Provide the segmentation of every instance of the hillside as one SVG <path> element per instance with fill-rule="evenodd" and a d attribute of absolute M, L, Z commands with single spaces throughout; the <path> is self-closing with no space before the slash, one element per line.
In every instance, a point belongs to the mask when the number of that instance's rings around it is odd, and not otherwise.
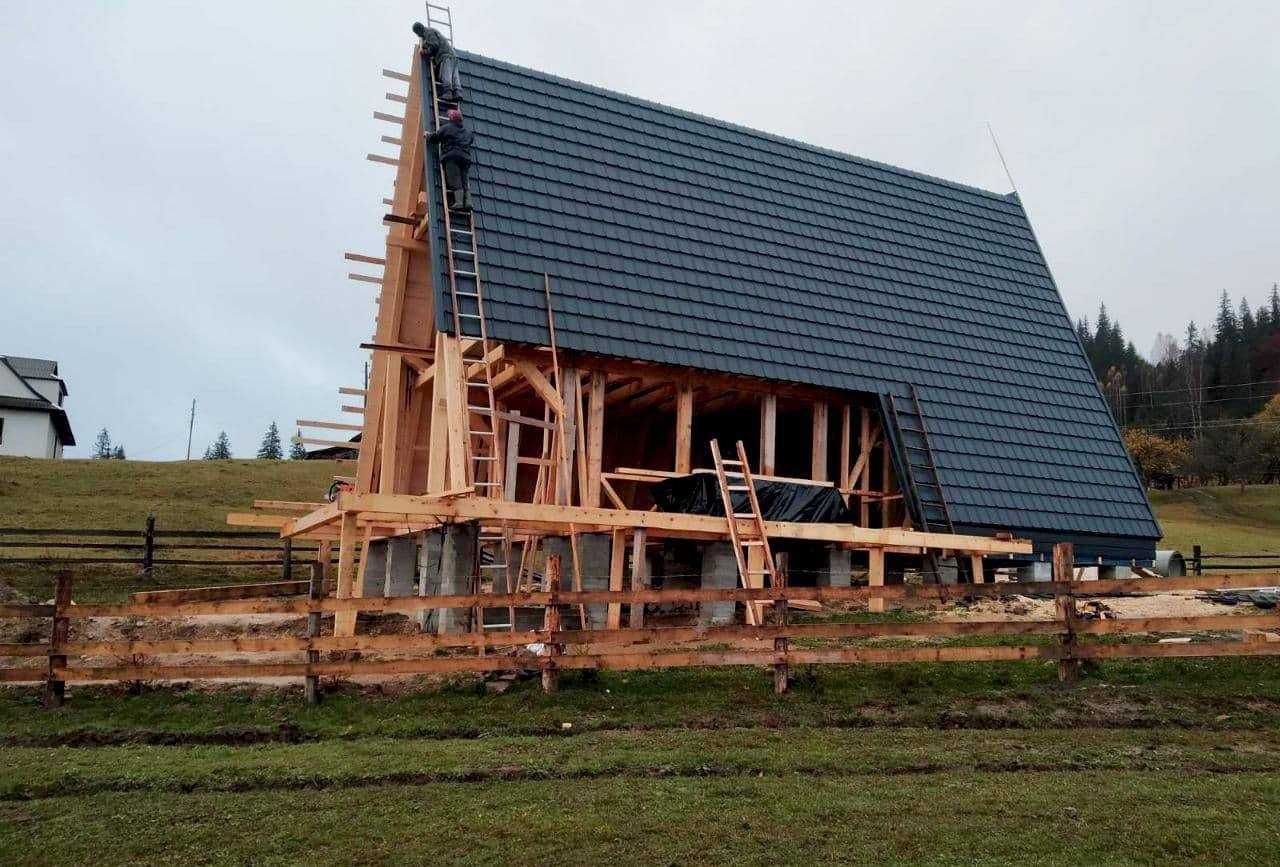
<path fill-rule="evenodd" d="M 1176 548 L 1189 556 L 1194 544 L 1200 544 L 1206 552 L 1280 552 L 1280 486 L 1249 486 L 1243 491 L 1235 485 L 1150 492 L 1165 537 L 1160 548 Z"/>

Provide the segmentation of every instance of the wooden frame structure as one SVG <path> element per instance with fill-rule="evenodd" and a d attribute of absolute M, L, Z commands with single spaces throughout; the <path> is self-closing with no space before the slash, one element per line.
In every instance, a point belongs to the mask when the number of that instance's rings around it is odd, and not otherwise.
<path fill-rule="evenodd" d="M 284 538 L 314 538 L 337 543 L 337 597 L 344 600 L 360 594 L 360 550 L 369 542 L 456 522 L 479 521 L 483 539 L 497 540 L 506 555 L 516 546 L 522 553 L 505 586 L 528 590 L 538 540 L 546 535 L 569 536 L 574 554 L 571 587 L 581 589 L 576 536 L 589 532 L 610 532 L 615 545 L 609 585 L 623 589 L 626 544 L 641 552 L 647 544 L 669 538 L 720 541 L 730 537 L 727 519 L 650 511 L 649 484 L 672 476 L 711 471 L 709 441 L 746 439 L 757 477 L 836 487 L 855 515 L 856 524 L 766 523 L 769 538 L 807 540 L 867 552 L 872 586 L 884 585 L 885 553 L 959 555 L 975 581 L 982 581 L 982 556 L 1030 555 L 1029 541 L 919 532 L 913 528 L 894 469 L 877 397 L 560 350 L 555 346 L 555 280 L 544 274 L 548 341 L 544 346 L 486 342 L 482 357 L 476 358 L 476 340 L 436 330 L 442 298 L 432 247 L 436 174 L 424 137 L 433 101 L 424 97 L 423 59 L 415 49 L 409 73 L 382 71 L 406 91 L 386 94 L 403 114 L 375 112 L 375 118 L 399 127 L 382 141 L 399 147 L 397 156 L 370 154 L 369 159 L 395 169 L 383 254 L 346 254 L 347 259 L 382 271 L 350 274 L 354 280 L 379 287 L 367 387 L 340 389 L 341 394 L 364 397 L 363 406 L 343 405 L 342 410 L 363 415 L 363 423 L 300 421 L 299 426 L 360 433 L 359 454 L 348 493 L 304 515 L 233 515 L 230 522 L 278 526 Z M 481 369 L 495 397 L 494 412 L 477 412 L 466 392 Z M 339 615 L 338 634 L 354 634 L 356 610 Z M 635 587 L 643 586 L 644 556 L 632 556 Z M 479 436 L 496 445 L 496 455 L 477 458 Z M 484 270 L 483 227 L 479 240 L 477 274 Z"/>

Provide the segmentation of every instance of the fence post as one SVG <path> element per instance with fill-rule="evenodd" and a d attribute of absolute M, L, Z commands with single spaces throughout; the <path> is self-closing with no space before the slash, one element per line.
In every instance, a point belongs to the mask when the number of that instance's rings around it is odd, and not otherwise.
<path fill-rule="evenodd" d="M 44 707 L 49 708 L 62 707 L 65 696 L 65 681 L 55 678 L 55 670 L 65 667 L 68 658 L 59 652 L 69 639 L 69 620 L 66 615 L 67 611 L 71 604 L 72 590 L 71 572 L 59 572 L 55 577 L 54 610 L 44 697 Z"/>
<path fill-rule="evenodd" d="M 1193 565 L 1194 575 L 1198 576 L 1202 576 L 1203 572 L 1202 565 L 1202 546 L 1196 543 L 1193 547 Z"/>
<path fill-rule="evenodd" d="M 283 540 L 282 569 L 282 580 L 287 581 L 291 580 L 292 570 L 292 538 L 288 537 Z"/>
<path fill-rule="evenodd" d="M 153 574 L 155 539 L 155 526 L 156 522 L 154 514 L 148 514 L 145 525 L 144 538 L 144 548 L 142 562 L 142 569 L 144 577 L 151 578 Z"/>
<path fill-rule="evenodd" d="M 561 588 L 561 555 L 551 553 L 546 560 L 546 568 L 547 590 L 553 597 L 544 610 L 544 629 L 547 633 L 547 654 L 542 667 L 542 686 L 544 693 L 550 694 L 557 691 L 559 684 L 559 671 L 556 660 L 563 648 L 556 640 L 556 635 L 560 630 L 560 611 L 556 600 Z"/>
<path fill-rule="evenodd" d="M 311 565 L 308 599 L 313 604 L 322 598 L 325 578 L 325 563 L 318 560 Z M 318 675 L 310 673 L 305 676 L 305 697 L 308 705 L 316 705 L 320 702 L 319 680 Z M 321 614 L 317 611 L 310 611 L 308 615 L 307 630 L 308 639 L 320 637 Z M 309 668 L 319 662 L 319 651 L 310 648 L 313 643 L 309 640 L 306 657 Z"/>
<path fill-rule="evenodd" d="M 789 637 L 782 635 L 774 638 L 774 654 L 782 660 L 774 664 L 774 691 L 776 695 L 784 695 L 789 689 L 789 667 L 785 659 L 789 649 Z M 786 553 L 780 553 L 777 557 L 778 562 L 776 572 L 780 588 L 788 587 L 788 557 Z M 785 627 L 788 621 L 788 601 L 785 597 L 775 601 L 775 613 L 778 626 Z"/>
<path fill-rule="evenodd" d="M 1076 603 L 1072 590 L 1059 587 L 1055 589 L 1055 606 L 1057 617 L 1063 621 L 1064 631 L 1059 639 L 1064 655 L 1058 661 L 1059 680 L 1066 683 L 1074 683 L 1078 680 L 1080 668 L 1080 660 L 1074 656 L 1076 641 L 1075 623 L 1076 615 Z M 1074 580 L 1074 546 L 1070 543 L 1056 543 L 1053 548 L 1052 575 L 1054 583 L 1070 582 Z"/>

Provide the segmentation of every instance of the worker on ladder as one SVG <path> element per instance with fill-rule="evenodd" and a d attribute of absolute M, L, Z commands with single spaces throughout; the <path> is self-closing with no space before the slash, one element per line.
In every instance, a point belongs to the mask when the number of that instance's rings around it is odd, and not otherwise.
<path fill-rule="evenodd" d="M 444 172 L 447 192 L 450 197 L 449 207 L 454 210 L 470 211 L 472 206 L 469 184 L 469 171 L 472 160 L 472 148 L 474 133 L 464 125 L 462 114 L 457 108 L 448 110 L 446 122 L 435 132 L 427 136 L 428 143 L 439 144 L 441 161 Z"/>
<path fill-rule="evenodd" d="M 448 38 L 435 28 L 429 28 L 417 21 L 413 26 L 413 32 L 420 38 L 420 50 L 425 58 L 433 65 L 441 91 L 439 97 L 443 101 L 458 105 L 462 100 L 462 90 L 459 72 L 458 58 Z"/>

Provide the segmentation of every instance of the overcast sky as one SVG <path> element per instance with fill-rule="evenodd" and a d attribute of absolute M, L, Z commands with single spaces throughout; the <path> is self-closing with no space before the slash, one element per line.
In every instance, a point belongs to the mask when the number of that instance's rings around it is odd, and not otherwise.
<path fill-rule="evenodd" d="M 381 197 L 389 194 L 392 169 L 363 159 L 388 129 L 371 118 L 397 83 L 380 77 L 382 67 L 406 70 L 422 2 L 64 2 L 3 0 L 0 27 L 0 353 L 56 358 L 71 391 L 67 406 L 83 457 L 104 425 L 135 459 L 175 459 L 185 454 L 189 402 L 198 397 L 194 457 L 224 428 L 238 456 L 251 456 L 272 419 L 288 434 L 295 418 L 339 419 L 336 386 L 359 384 L 377 287 L 345 280 L 344 250 L 381 255 Z M 1278 3 L 930 3 L 460 0 L 452 5 L 461 48 L 810 142 L 1002 192 L 1011 189 L 986 131 L 991 121 L 1073 317 L 1091 316 L 1103 300 L 1144 353 L 1158 331 L 1180 332 L 1189 319 L 1210 320 L 1221 289 L 1260 302 L 1280 275 L 1280 11 Z"/>

